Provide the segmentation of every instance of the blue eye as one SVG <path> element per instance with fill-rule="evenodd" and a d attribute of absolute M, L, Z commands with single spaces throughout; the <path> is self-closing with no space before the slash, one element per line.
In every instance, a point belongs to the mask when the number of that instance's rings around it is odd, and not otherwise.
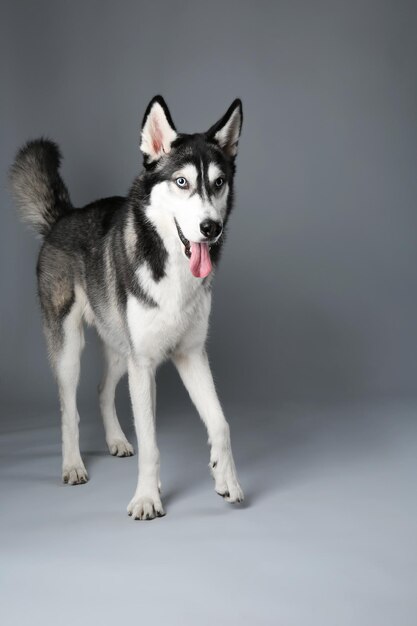
<path fill-rule="evenodd" d="M 224 179 L 221 177 L 220 177 L 215 180 L 215 185 L 218 189 L 219 188 L 224 184 Z"/>
<path fill-rule="evenodd" d="M 188 181 L 183 177 L 178 177 L 175 181 L 178 187 L 179 187 L 183 189 L 187 189 L 188 187 Z"/>

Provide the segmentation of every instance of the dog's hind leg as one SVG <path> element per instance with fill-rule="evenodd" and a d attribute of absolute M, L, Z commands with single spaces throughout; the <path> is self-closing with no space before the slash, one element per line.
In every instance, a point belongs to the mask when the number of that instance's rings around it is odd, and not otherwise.
<path fill-rule="evenodd" d="M 88 476 L 81 457 L 79 445 L 79 417 L 76 404 L 76 395 L 80 369 L 80 357 L 84 342 L 82 319 L 85 303 L 85 296 L 81 289 L 75 287 L 75 267 L 71 256 L 58 247 L 45 244 L 40 253 L 37 270 L 38 278 L 38 289 L 42 310 L 45 336 L 47 341 L 50 359 L 57 380 L 61 407 L 63 466 L 62 478 L 64 482 L 73 485 L 87 482 Z"/>
<path fill-rule="evenodd" d="M 61 334 L 60 349 L 53 354 L 53 362 L 55 373 L 58 383 L 59 396 L 61 404 L 62 432 L 62 480 L 70 485 L 79 485 L 87 482 L 88 476 L 81 457 L 79 439 L 79 423 L 80 419 L 77 408 L 77 389 L 80 372 L 80 362 L 81 352 L 84 346 L 84 336 L 81 317 L 83 313 L 78 303 L 74 302 L 69 312 L 63 321 L 61 327 Z"/>
<path fill-rule="evenodd" d="M 62 447 L 63 461 L 62 478 L 64 482 L 72 485 L 81 484 L 87 482 L 88 476 L 80 454 L 79 441 L 79 416 L 76 403 L 76 395 L 80 369 L 80 358 L 84 343 L 84 337 L 82 323 L 82 302 L 76 298 L 72 287 L 63 277 L 59 289 L 47 290 L 44 283 L 40 282 L 40 293 L 44 319 L 44 328 L 52 364 L 58 385 L 61 409 L 62 429 Z"/>
<path fill-rule="evenodd" d="M 79 443 L 79 416 L 76 403 L 76 395 L 79 378 L 81 353 L 84 346 L 84 336 L 82 324 L 82 311 L 79 303 L 75 302 L 62 324 L 62 348 L 56 355 L 54 361 L 56 377 L 58 382 L 62 419 L 63 472 L 62 477 L 64 482 L 72 485 L 85 483 L 88 479 L 88 475 L 81 457 Z"/>
<path fill-rule="evenodd" d="M 123 457 L 132 456 L 134 452 L 133 448 L 126 438 L 123 432 L 118 419 L 115 406 L 115 394 L 117 385 L 120 379 L 127 371 L 127 363 L 125 358 L 117 353 L 112 348 L 103 342 L 103 349 L 105 362 L 103 378 L 99 388 L 100 405 L 105 431 L 106 440 L 110 453 L 114 456 Z"/>

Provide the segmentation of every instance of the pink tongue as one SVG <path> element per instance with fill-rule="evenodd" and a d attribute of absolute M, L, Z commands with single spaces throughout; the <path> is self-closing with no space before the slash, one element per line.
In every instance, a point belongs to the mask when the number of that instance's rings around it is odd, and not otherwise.
<path fill-rule="evenodd" d="M 191 242 L 191 246 L 190 269 L 192 273 L 196 277 L 203 278 L 207 276 L 211 272 L 212 268 L 211 258 L 210 257 L 209 248 L 207 243 L 197 243 Z"/>

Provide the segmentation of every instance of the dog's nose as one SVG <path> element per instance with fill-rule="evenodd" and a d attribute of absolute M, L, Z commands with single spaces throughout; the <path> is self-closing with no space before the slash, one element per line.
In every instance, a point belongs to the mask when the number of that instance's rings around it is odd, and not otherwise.
<path fill-rule="evenodd" d="M 222 231 L 222 227 L 221 223 L 210 219 L 205 219 L 200 225 L 200 231 L 205 237 L 209 239 L 213 239 L 217 237 Z"/>

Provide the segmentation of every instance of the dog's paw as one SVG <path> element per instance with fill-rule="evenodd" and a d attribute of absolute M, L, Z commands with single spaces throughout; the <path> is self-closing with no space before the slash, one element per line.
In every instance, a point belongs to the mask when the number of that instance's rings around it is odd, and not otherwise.
<path fill-rule="evenodd" d="M 132 445 L 125 439 L 117 438 L 108 442 L 109 451 L 112 456 L 123 457 L 129 457 L 134 454 L 134 450 Z"/>
<path fill-rule="evenodd" d="M 215 482 L 215 491 L 228 502 L 233 503 L 241 503 L 244 499 L 243 491 L 239 484 L 233 462 L 220 463 L 215 460 L 210 463 L 210 469 Z"/>
<path fill-rule="evenodd" d="M 226 489 L 223 485 L 221 488 L 226 490 L 222 491 L 218 491 L 216 488 L 216 493 L 224 498 L 227 502 L 232 503 L 239 503 L 243 502 L 244 498 L 243 490 L 242 489 L 237 481 L 230 484 L 232 486 L 226 486 Z"/>
<path fill-rule="evenodd" d="M 136 496 L 132 499 L 127 508 L 128 515 L 132 517 L 132 519 L 139 520 L 150 520 L 155 518 L 164 516 L 165 514 L 159 495 L 157 496 Z"/>
<path fill-rule="evenodd" d="M 76 485 L 83 484 L 87 483 L 88 479 L 88 475 L 86 470 L 83 464 L 79 465 L 65 466 L 62 473 L 62 479 L 65 484 L 72 485 Z"/>

